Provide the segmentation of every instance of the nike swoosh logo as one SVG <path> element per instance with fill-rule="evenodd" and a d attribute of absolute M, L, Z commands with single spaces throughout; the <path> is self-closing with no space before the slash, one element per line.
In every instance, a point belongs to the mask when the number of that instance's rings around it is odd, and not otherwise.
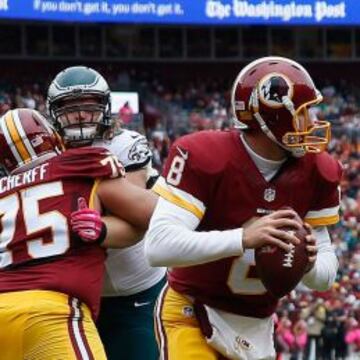
<path fill-rule="evenodd" d="M 145 306 L 150 304 L 150 302 L 134 302 L 134 307 L 140 307 Z"/>
<path fill-rule="evenodd" d="M 178 146 L 177 145 L 177 149 L 180 154 L 184 159 L 185 160 L 189 159 L 188 158 L 188 151 L 185 151 L 183 150 Z"/>

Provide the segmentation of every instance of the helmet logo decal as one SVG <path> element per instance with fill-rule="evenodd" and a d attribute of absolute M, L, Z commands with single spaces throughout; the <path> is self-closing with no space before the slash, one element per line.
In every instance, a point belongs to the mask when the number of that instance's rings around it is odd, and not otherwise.
<path fill-rule="evenodd" d="M 238 111 L 244 111 L 245 109 L 245 102 L 243 101 L 236 101 L 234 102 L 235 106 L 235 110 Z"/>
<path fill-rule="evenodd" d="M 34 147 L 40 146 L 44 141 L 43 140 L 42 135 L 37 135 L 31 140 L 30 141 L 31 145 Z"/>
<path fill-rule="evenodd" d="M 129 160 L 139 163 L 142 163 L 146 161 L 151 155 L 150 150 L 149 151 L 147 140 L 144 138 L 140 138 L 133 144 L 129 152 L 128 156 Z"/>
<path fill-rule="evenodd" d="M 263 77 L 259 82 L 258 88 L 259 90 L 259 98 L 262 103 L 272 108 L 279 108 L 284 106 L 284 99 L 291 99 L 293 95 L 293 86 L 291 82 L 285 75 L 278 73 L 270 73 Z"/>

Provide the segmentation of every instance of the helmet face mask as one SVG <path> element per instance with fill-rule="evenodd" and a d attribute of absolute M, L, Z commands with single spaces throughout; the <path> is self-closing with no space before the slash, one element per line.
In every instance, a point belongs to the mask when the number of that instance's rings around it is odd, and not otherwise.
<path fill-rule="evenodd" d="M 309 108 L 322 101 L 322 96 L 315 86 L 309 74 L 301 65 L 292 60 L 279 57 L 265 57 L 257 60 L 249 64 L 240 72 L 233 85 L 231 101 L 234 116 L 239 128 L 255 131 L 261 131 L 279 146 L 289 152 L 296 157 L 302 156 L 308 152 L 317 153 L 324 150 L 330 138 L 330 123 L 326 121 L 321 121 L 310 118 Z"/>
<path fill-rule="evenodd" d="M 325 150 L 331 135 L 330 132 L 330 123 L 326 121 L 316 120 L 311 120 L 310 117 L 307 105 L 299 108 L 294 116 L 293 121 L 294 132 L 288 132 L 283 135 L 282 142 L 289 151 L 296 150 L 296 148 L 302 148 L 305 152 L 313 153 L 317 153 Z"/>
<path fill-rule="evenodd" d="M 99 73 L 92 69 L 82 66 L 76 66 L 65 69 L 57 75 L 49 87 L 47 101 L 49 114 L 54 122 L 55 127 L 63 138 L 66 145 L 70 147 L 89 145 L 97 138 L 102 138 L 106 130 L 110 128 L 112 124 L 111 115 L 110 90 L 106 81 Z"/>
<path fill-rule="evenodd" d="M 59 128 L 63 137 L 65 143 L 69 143 L 74 146 L 81 146 L 91 142 L 96 138 L 102 134 L 107 127 L 103 122 L 105 109 L 105 105 L 99 103 L 99 99 L 94 98 L 88 100 L 84 98 L 78 102 L 71 100 L 63 102 L 63 105 L 54 110 L 54 115 Z"/>

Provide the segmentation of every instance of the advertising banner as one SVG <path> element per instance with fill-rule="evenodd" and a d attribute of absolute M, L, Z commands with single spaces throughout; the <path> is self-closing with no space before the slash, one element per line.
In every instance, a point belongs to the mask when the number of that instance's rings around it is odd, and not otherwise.
<path fill-rule="evenodd" d="M 96 22 L 150 24 L 229 25 L 311 25 L 315 26 L 324 25 L 360 25 L 360 0 L 233 0 L 132 0 L 0 0 L 0 19 L 14 19 L 67 22 Z"/>

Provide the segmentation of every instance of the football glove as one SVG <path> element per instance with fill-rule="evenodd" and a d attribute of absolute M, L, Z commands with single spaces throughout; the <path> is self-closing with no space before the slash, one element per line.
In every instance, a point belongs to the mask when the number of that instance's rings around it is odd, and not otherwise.
<path fill-rule="evenodd" d="M 100 244 L 104 242 L 107 234 L 107 229 L 105 223 L 102 221 L 100 213 L 96 210 L 88 208 L 86 201 L 82 196 L 78 200 L 78 210 L 71 213 L 71 230 L 83 241 L 87 243 L 96 243 Z"/>

